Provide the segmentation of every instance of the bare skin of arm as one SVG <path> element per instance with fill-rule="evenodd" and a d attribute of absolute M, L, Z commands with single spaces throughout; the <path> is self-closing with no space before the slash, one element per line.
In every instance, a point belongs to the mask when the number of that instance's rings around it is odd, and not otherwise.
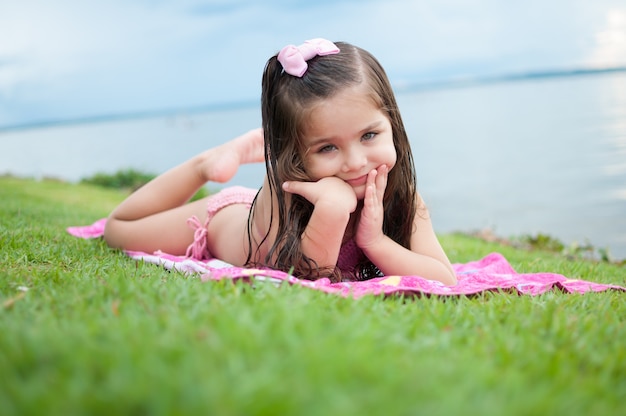
<path fill-rule="evenodd" d="M 370 172 L 368 178 L 368 188 L 360 212 L 356 212 L 356 197 L 352 188 L 340 179 L 333 177 L 322 179 L 316 182 L 288 182 L 283 186 L 286 191 L 299 194 L 315 205 L 313 214 L 302 237 L 302 249 L 305 254 L 315 260 L 321 265 L 335 267 L 340 249 L 351 215 L 359 215 L 356 236 L 356 242 L 370 260 L 386 275 L 418 275 L 427 279 L 439 281 L 447 285 L 455 285 L 457 280 L 451 265 L 434 232 L 427 209 L 419 196 L 411 241 L 411 249 L 407 249 L 382 233 L 382 226 L 384 214 L 382 202 L 386 185 L 388 169 L 384 166 Z"/>
<path fill-rule="evenodd" d="M 369 246 L 361 247 L 368 258 L 386 275 L 418 275 L 427 279 L 439 281 L 447 285 L 455 285 L 457 281 L 454 271 L 432 228 L 430 217 L 418 217 L 415 222 L 415 231 L 411 239 L 411 250 L 405 248 L 384 234 L 377 242 Z M 429 215 L 425 208 L 419 215 Z"/>
<path fill-rule="evenodd" d="M 302 236 L 302 252 L 311 259 L 315 260 L 320 267 L 335 268 L 344 236 L 351 214 L 356 210 L 357 200 L 352 188 L 343 181 L 335 177 L 328 177 L 315 182 L 287 182 L 282 186 L 285 191 L 301 195 L 314 205 L 314 210 Z"/>
<path fill-rule="evenodd" d="M 186 203 L 207 181 L 225 182 L 232 178 L 241 164 L 259 162 L 263 161 L 263 138 L 261 129 L 256 129 L 216 148 L 210 149 L 167 171 L 133 193 L 116 208 L 112 212 L 107 221 L 104 238 L 111 247 L 150 252 L 161 250 L 173 254 L 184 254 L 188 245 L 193 242 L 193 230 L 187 226 L 186 220 L 195 214 L 202 223 L 206 218 L 206 199 Z M 240 205 L 234 205 L 219 212 L 211 222 L 209 236 L 214 232 L 214 238 L 209 238 L 210 250 L 217 256 L 221 253 L 230 253 L 227 260 L 239 262 L 243 255 L 243 242 L 247 219 L 247 209 Z M 221 237 L 237 231 L 241 236 L 241 240 Z"/>
<path fill-rule="evenodd" d="M 382 167 L 369 173 L 367 188 L 356 234 L 356 242 L 370 260 L 386 275 L 418 275 L 427 279 L 439 281 L 447 285 L 456 285 L 457 279 L 449 260 L 439 242 L 433 229 L 429 213 L 423 201 L 418 194 L 416 203 L 417 209 L 415 216 L 413 231 L 410 242 L 410 250 L 404 247 L 382 233 L 383 209 L 383 198 L 386 185 L 388 169 Z"/>

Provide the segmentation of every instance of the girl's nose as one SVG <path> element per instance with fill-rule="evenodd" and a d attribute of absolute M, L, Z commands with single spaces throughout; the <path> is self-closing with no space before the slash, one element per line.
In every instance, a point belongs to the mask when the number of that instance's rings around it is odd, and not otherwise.
<path fill-rule="evenodd" d="M 344 172 L 357 171 L 363 168 L 367 163 L 367 158 L 365 153 L 359 150 L 352 149 L 347 152 L 344 161 L 343 168 Z"/>

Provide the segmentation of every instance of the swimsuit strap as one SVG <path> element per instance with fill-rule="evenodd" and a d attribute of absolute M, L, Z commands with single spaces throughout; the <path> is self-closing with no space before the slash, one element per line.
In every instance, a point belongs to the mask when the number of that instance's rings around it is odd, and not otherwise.
<path fill-rule="evenodd" d="M 202 224 L 197 217 L 194 215 L 187 220 L 187 224 L 190 228 L 194 229 L 194 242 L 188 246 L 185 256 L 197 259 L 203 259 L 206 255 L 207 249 L 207 245 L 208 221 L 210 220 L 210 216 L 207 220 L 205 224 Z"/>
<path fill-rule="evenodd" d="M 235 204 L 244 204 L 247 208 L 251 207 L 252 202 L 257 194 L 256 190 L 239 186 L 233 186 L 222 190 L 208 198 L 206 209 L 207 209 L 207 217 L 203 225 L 196 215 L 187 218 L 187 223 L 190 228 L 194 230 L 194 241 L 188 247 L 186 251 L 186 257 L 190 257 L 199 260 L 210 259 L 212 256 L 208 249 L 207 244 L 208 227 L 210 222 L 217 212 L 226 207 Z"/>

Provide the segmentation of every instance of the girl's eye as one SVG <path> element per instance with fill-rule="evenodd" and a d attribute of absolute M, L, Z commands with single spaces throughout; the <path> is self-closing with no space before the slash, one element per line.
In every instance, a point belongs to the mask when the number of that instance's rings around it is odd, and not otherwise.
<path fill-rule="evenodd" d="M 374 132 L 367 132 L 369 133 L 365 133 L 362 137 L 362 140 L 366 141 L 374 139 L 374 138 L 376 135 L 376 133 Z"/>
<path fill-rule="evenodd" d="M 326 145 L 317 150 L 320 153 L 326 153 L 334 151 L 337 148 L 333 145 Z"/>

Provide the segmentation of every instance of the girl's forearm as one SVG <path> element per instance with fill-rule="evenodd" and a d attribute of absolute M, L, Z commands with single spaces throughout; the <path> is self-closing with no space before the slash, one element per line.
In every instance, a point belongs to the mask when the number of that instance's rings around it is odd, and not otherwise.
<path fill-rule="evenodd" d="M 329 204 L 320 204 L 316 205 L 302 237 L 301 247 L 304 254 L 317 262 L 318 266 L 334 268 L 337 262 L 346 227 L 350 218 L 350 213 L 347 211 L 344 212 Z"/>
<path fill-rule="evenodd" d="M 445 264 L 437 259 L 424 254 L 417 253 L 405 248 L 387 236 L 385 236 L 382 241 L 374 247 L 364 250 L 365 255 L 379 268 L 384 275 L 416 275 L 431 280 L 436 280 L 448 285 L 455 285 L 457 282 L 456 276 L 453 270 Z"/>

